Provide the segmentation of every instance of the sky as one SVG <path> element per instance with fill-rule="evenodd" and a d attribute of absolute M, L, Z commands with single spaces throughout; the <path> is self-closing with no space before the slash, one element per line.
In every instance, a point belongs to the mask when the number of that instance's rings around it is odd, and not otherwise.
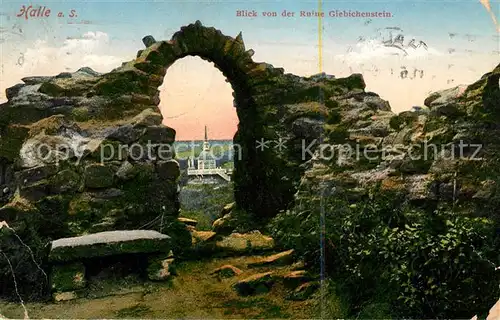
<path fill-rule="evenodd" d="M 321 64 L 319 50 L 319 26 L 317 17 L 300 17 L 300 11 L 318 11 L 318 1 L 190 1 L 111 1 L 57 1 L 31 2 L 3 0 L 0 10 L 0 40 L 1 56 L 0 103 L 6 101 L 5 89 L 21 82 L 21 77 L 37 75 L 55 75 L 61 72 L 72 72 L 85 65 L 99 72 L 107 72 L 134 58 L 138 50 L 143 49 L 142 37 L 150 34 L 157 40 L 168 40 L 182 26 L 199 20 L 206 26 L 214 26 L 225 34 L 235 37 L 241 30 L 246 47 L 255 50 L 254 61 L 270 63 L 276 67 L 283 67 L 287 73 L 308 76 L 322 72 L 339 77 L 361 72 L 364 76 L 368 91 L 376 92 L 384 99 L 388 100 L 394 112 L 400 112 L 422 104 L 428 93 L 462 84 L 472 83 L 500 62 L 500 30 L 494 21 L 500 19 L 500 1 L 470 0 L 449 0 L 323 1 L 322 47 Z M 231 139 L 236 131 L 238 120 L 233 104 L 232 89 L 221 73 L 213 64 L 196 57 L 185 57 L 170 67 L 160 90 L 160 107 L 166 125 L 176 129 L 178 140 L 203 138 L 205 124 L 211 139 Z M 387 17 L 331 17 L 328 12 L 334 11 L 387 12 Z M 49 17 L 19 16 L 23 5 L 51 9 Z M 402 34 L 406 56 L 401 49 L 385 46 L 382 42 L 396 38 L 397 34 Z M 237 10 L 257 11 L 257 17 L 237 17 Z M 421 40 L 427 45 L 414 49 L 408 45 L 412 38 L 417 45 Z M 294 17 L 281 17 L 283 10 L 296 13 Z M 276 12 L 276 17 L 264 16 L 262 12 Z M 400 72 L 406 69 L 409 74 L 403 79 Z M 58 17 L 57 12 L 63 12 L 64 17 Z M 69 17 L 72 9 L 75 16 Z"/>

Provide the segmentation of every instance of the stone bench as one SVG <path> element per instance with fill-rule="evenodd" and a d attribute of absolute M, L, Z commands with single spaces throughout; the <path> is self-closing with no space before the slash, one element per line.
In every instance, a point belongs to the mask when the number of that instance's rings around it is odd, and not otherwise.
<path fill-rule="evenodd" d="M 166 280 L 170 274 L 168 270 L 173 259 L 166 259 L 171 249 L 171 237 L 152 230 L 123 230 L 121 231 L 111 231 L 92 234 L 76 237 L 59 239 L 52 242 L 49 255 L 49 260 L 52 264 L 51 281 L 51 289 L 58 295 L 63 292 L 73 291 L 86 287 L 85 266 L 83 262 L 92 259 L 107 258 L 105 257 L 139 254 L 144 255 L 148 257 L 148 265 L 147 272 L 150 280 Z"/>

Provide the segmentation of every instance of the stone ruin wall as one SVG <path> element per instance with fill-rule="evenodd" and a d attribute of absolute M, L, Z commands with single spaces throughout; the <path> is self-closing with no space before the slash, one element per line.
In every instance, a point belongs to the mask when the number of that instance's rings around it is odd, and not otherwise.
<path fill-rule="evenodd" d="M 317 101 L 320 89 L 327 87 L 342 93 L 355 88 L 363 92 L 364 82 L 359 74 L 341 80 L 324 77 L 303 78 L 285 73 L 283 69 L 252 61 L 253 50 L 246 50 L 241 34 L 234 38 L 223 35 L 218 29 L 205 27 L 198 22 L 181 28 L 169 41 L 155 41 L 150 35 L 143 39 L 146 49 L 138 51 L 137 58 L 103 75 L 85 67 L 73 73 L 62 73 L 52 77 L 38 76 L 23 78 L 23 83 L 7 89 L 8 102 L 0 106 L 0 166 L 3 172 L 0 218 L 14 225 L 17 220 L 24 220 L 28 211 L 42 237 L 54 238 L 108 230 L 167 227 L 179 214 L 178 184 L 179 168 L 173 153 L 167 151 L 175 139 L 175 130 L 163 125 L 158 107 L 160 86 L 169 66 L 182 57 L 193 55 L 212 62 L 227 78 L 233 87 L 236 110 L 240 121 L 234 141 L 242 146 L 242 159 L 236 162 L 234 177 L 236 203 L 243 209 L 262 217 L 270 216 L 289 205 L 301 176 L 301 139 L 315 140 L 321 132 L 321 120 L 328 114 L 324 104 Z M 257 140 L 276 140 L 284 138 L 287 147 L 280 151 L 270 148 L 259 151 L 254 147 Z M 135 143 L 152 152 L 150 156 L 137 154 L 139 148 L 131 148 Z M 163 145 L 162 149 L 148 147 L 148 143 Z M 113 155 L 109 153 L 110 146 L 115 146 Z"/>

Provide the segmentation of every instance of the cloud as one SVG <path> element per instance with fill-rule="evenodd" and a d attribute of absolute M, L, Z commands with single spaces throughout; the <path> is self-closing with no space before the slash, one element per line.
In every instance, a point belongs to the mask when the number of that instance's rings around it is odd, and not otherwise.
<path fill-rule="evenodd" d="M 125 58 L 108 54 L 111 50 L 108 34 L 99 32 L 87 32 L 80 38 L 74 38 L 66 39 L 61 46 L 51 46 L 47 41 L 41 40 L 36 40 L 32 48 L 28 48 L 24 54 L 24 58 L 27 63 L 23 64 L 22 71 L 27 72 L 36 72 L 40 70 L 46 70 L 48 64 L 56 63 L 56 69 L 52 64 L 50 69 L 59 72 L 71 70 L 75 70 L 83 66 L 91 67 L 97 71 L 103 72 L 107 72 L 120 65 Z"/>
<path fill-rule="evenodd" d="M 441 56 L 444 54 L 433 48 L 421 46 L 414 48 L 406 46 L 402 49 L 392 46 L 385 45 L 381 40 L 375 39 L 371 39 L 359 42 L 345 54 L 341 54 L 336 56 L 337 59 L 341 59 L 350 64 L 357 64 L 362 63 L 376 59 L 398 59 L 403 58 L 407 60 L 411 60 L 426 59 L 433 56 Z"/>
<path fill-rule="evenodd" d="M 111 44 L 108 34 L 98 31 L 93 32 L 88 32 L 77 38 L 67 38 L 59 45 L 52 44 L 45 40 L 39 39 L 28 45 L 26 50 L 18 55 L 3 55 L 4 65 L 3 75 L 0 81 L 0 103 L 6 100 L 5 93 L 5 89 L 21 82 L 21 78 L 28 76 L 41 75 L 55 75 L 62 72 L 73 72 L 82 67 L 87 66 L 99 72 L 108 72 L 117 67 L 123 62 L 132 59 L 120 52 L 134 52 L 129 50 L 124 50 L 115 44 Z"/>

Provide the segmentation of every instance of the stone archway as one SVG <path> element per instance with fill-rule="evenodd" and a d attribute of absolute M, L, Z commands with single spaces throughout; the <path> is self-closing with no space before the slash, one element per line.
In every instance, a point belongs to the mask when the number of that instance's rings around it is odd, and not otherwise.
<path fill-rule="evenodd" d="M 83 215 L 89 211 L 82 205 L 100 189 L 112 188 L 117 208 L 95 208 L 96 216 L 104 211 L 117 215 L 121 224 L 98 225 L 107 228 L 136 228 L 166 209 L 171 217 L 178 215 L 178 198 L 175 194 L 177 177 L 175 161 L 155 162 L 136 157 L 132 147 L 126 155 L 96 164 L 96 148 L 110 145 L 122 147 L 150 141 L 171 145 L 175 139 L 175 130 L 161 125 L 162 117 L 159 111 L 159 91 L 169 66 L 179 59 L 190 55 L 211 61 L 224 75 L 232 85 L 239 124 L 233 141 L 240 146 L 233 176 L 236 202 L 240 208 L 259 217 L 272 217 L 291 203 L 305 168 L 301 165 L 312 157 L 310 143 L 318 140 L 330 108 L 337 106 L 333 102 L 325 104 L 331 97 L 345 95 L 351 90 L 364 90 L 365 84 L 360 74 L 341 79 L 323 75 L 306 78 L 284 73 L 284 69 L 252 60 L 253 50 L 246 50 L 241 34 L 234 38 L 223 35 L 218 29 L 205 27 L 198 21 L 182 28 L 168 41 L 156 41 L 150 36 L 144 37 L 145 49 L 139 51 L 136 58 L 103 75 L 85 66 L 73 73 L 62 73 L 53 77 L 38 76 L 22 78 L 23 82 L 6 90 L 8 102 L 0 106 L 0 156 L 15 164 L 13 170 L 18 178 L 13 183 L 11 190 L 19 189 L 20 196 L 38 209 L 37 203 L 60 192 L 59 176 L 65 178 L 68 174 L 74 183 L 64 187 L 66 194 L 60 196 L 65 204 L 63 209 L 57 208 L 51 211 L 67 212 L 80 207 Z M 42 143 L 48 145 L 52 155 L 72 155 L 67 165 L 55 167 L 53 163 L 33 157 L 33 148 Z M 120 177 L 124 171 L 142 171 L 139 178 Z M 98 176 L 107 176 L 96 186 L 93 179 Z M 81 218 L 71 215 L 74 220 L 86 221 L 86 217 Z M 136 191 L 139 186 L 144 187 L 141 192 Z M 101 202 L 92 200 L 97 207 Z M 8 201 L 17 200 L 10 195 Z"/>
<path fill-rule="evenodd" d="M 291 200 L 293 189 L 290 177 L 284 172 L 286 164 L 275 156 L 271 149 L 263 150 L 255 149 L 259 141 L 276 140 L 276 119 L 271 119 L 268 115 L 274 115 L 274 110 L 268 110 L 267 103 L 273 103 L 273 82 L 284 74 L 283 68 L 274 68 L 266 63 L 257 63 L 252 60 L 253 50 L 246 50 L 241 33 L 235 38 L 223 35 L 222 32 L 212 27 L 205 27 L 199 22 L 182 27 L 169 41 L 156 41 L 151 35 L 143 38 L 146 49 L 138 51 L 136 59 L 125 63 L 108 75 L 111 81 L 107 80 L 103 87 L 96 86 L 97 92 L 118 93 L 122 90 L 132 91 L 122 84 L 123 78 L 116 75 L 129 74 L 132 81 L 141 83 L 143 86 L 135 86 L 136 92 L 152 104 L 159 106 L 159 89 L 169 68 L 174 62 L 187 56 L 196 56 L 214 63 L 215 67 L 220 70 L 232 86 L 234 100 L 239 120 L 238 129 L 233 142 L 241 147 L 241 159 L 235 159 L 234 181 L 236 202 L 243 209 L 261 216 L 273 216 Z M 113 84 L 113 78 L 120 83 Z"/>

